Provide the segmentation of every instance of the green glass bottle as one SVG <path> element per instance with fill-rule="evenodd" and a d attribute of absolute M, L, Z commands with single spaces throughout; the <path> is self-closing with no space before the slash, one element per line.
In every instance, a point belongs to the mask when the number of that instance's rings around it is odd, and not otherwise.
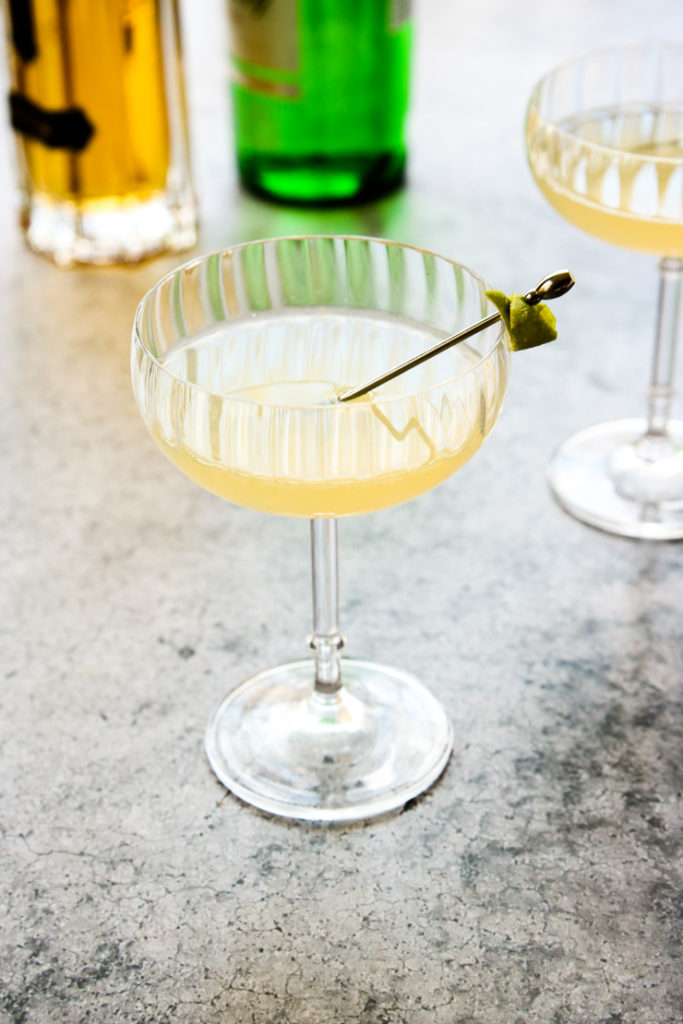
<path fill-rule="evenodd" d="M 252 192 L 285 202 L 331 204 L 375 198 L 398 186 L 403 180 L 406 161 L 405 126 L 409 92 L 411 37 L 410 0 L 228 0 L 233 70 L 232 92 L 237 163 L 241 181 Z"/>

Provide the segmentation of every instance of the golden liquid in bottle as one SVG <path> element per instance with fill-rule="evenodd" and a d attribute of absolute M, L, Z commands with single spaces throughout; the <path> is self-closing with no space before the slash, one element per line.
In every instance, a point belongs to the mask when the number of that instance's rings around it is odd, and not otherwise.
<path fill-rule="evenodd" d="M 19 136 L 28 187 L 48 199 L 72 201 L 81 205 L 114 206 L 128 199 L 143 200 L 165 189 L 169 163 L 169 133 L 158 0 L 32 0 L 36 57 L 27 61 L 14 54 L 11 88 L 49 112 L 81 107 L 95 131 L 82 152 L 51 148 L 24 135 Z"/>

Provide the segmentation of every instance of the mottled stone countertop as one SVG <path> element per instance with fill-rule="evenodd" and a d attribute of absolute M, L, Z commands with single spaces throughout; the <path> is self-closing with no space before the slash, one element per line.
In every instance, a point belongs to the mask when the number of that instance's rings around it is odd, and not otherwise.
<path fill-rule="evenodd" d="M 455 750 L 442 780 L 406 810 L 367 824 L 329 828 L 279 821 L 239 803 L 212 776 L 201 745 L 206 718 L 224 692 L 253 671 L 302 654 L 311 619 L 307 524 L 233 508 L 194 486 L 164 460 L 145 432 L 130 393 L 128 350 L 133 311 L 145 290 L 179 259 L 166 257 L 135 268 L 61 271 L 25 250 L 11 207 L 12 139 L 2 131 L 0 379 L 2 683 L 0 1022 L 16 1024 L 680 1024 L 683 1014 L 681 971 L 681 684 L 683 677 L 683 544 L 621 540 L 578 523 L 555 506 L 544 479 L 549 455 L 566 434 L 603 419 L 641 414 L 649 367 L 658 274 L 650 257 L 609 248 L 562 222 L 537 192 L 525 162 L 521 124 L 529 88 L 546 67 L 587 48 L 649 36 L 683 37 L 680 0 L 418 2 L 409 184 L 398 194 L 364 207 L 320 213 L 273 206 L 242 194 L 235 181 L 226 95 L 223 8 L 217 0 L 184 4 L 193 155 L 204 220 L 199 252 L 255 237 L 312 232 L 375 234 L 414 243 L 462 260 L 508 291 L 524 290 L 550 269 L 571 266 L 578 285 L 557 307 L 561 340 L 515 359 L 507 403 L 492 435 L 474 461 L 435 490 L 407 505 L 340 524 L 341 612 L 352 655 L 386 660 L 419 674 L 445 705 L 455 724 Z"/>

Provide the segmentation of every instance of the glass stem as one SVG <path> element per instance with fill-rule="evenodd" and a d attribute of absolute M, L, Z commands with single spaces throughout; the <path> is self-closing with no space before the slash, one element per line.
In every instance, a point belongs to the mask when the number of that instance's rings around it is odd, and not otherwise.
<path fill-rule="evenodd" d="M 656 341 L 652 369 L 651 384 L 649 390 L 647 437 L 666 437 L 672 401 L 675 393 L 674 380 L 676 353 L 680 319 L 683 311 L 682 293 L 683 271 L 683 260 L 675 258 L 663 258 L 659 264 L 660 278 Z"/>
<path fill-rule="evenodd" d="M 315 691 L 320 694 L 330 695 L 336 693 L 341 687 L 340 653 L 345 641 L 338 629 L 338 564 L 337 523 L 335 518 L 311 519 L 313 606 L 313 632 L 308 642 L 315 655 Z"/>

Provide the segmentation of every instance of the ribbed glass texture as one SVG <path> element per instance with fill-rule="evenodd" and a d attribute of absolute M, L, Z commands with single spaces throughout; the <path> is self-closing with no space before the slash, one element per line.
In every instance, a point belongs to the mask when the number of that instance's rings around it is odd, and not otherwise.
<path fill-rule="evenodd" d="M 526 143 L 531 169 L 543 193 L 561 214 L 582 229 L 610 243 L 663 256 L 683 257 L 683 48 L 682 44 L 650 44 L 599 51 L 574 59 L 548 73 L 532 91 L 527 112 Z"/>
<path fill-rule="evenodd" d="M 170 459 L 201 485 L 235 503 L 278 514 L 317 517 L 366 512 L 407 500 L 443 480 L 475 452 L 494 425 L 505 393 L 510 358 L 502 331 L 495 326 L 386 384 L 368 397 L 342 404 L 337 393 L 377 376 L 490 312 L 482 281 L 469 270 L 449 260 L 415 248 L 375 239 L 314 236 L 259 241 L 203 257 L 172 272 L 147 295 L 139 307 L 133 332 L 132 373 L 135 396 L 149 431 Z"/>

